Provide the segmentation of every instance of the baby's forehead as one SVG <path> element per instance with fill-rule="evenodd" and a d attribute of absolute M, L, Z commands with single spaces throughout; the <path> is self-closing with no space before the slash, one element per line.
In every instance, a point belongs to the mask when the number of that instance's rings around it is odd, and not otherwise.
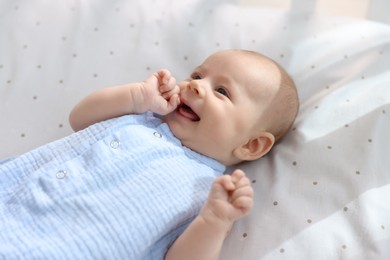
<path fill-rule="evenodd" d="M 261 107 L 268 106 L 271 102 L 273 100 L 277 97 L 281 89 L 281 75 L 280 71 L 277 66 L 274 66 L 274 64 L 267 63 L 263 61 L 259 61 L 266 66 L 254 66 L 246 71 L 246 76 L 243 80 L 245 81 L 243 87 L 247 93 L 247 98 L 253 101 L 256 107 Z"/>
<path fill-rule="evenodd" d="M 205 61 L 218 60 L 223 60 L 226 62 L 232 61 L 235 62 L 247 62 L 252 61 L 261 64 L 265 65 L 274 63 L 271 59 L 259 53 L 254 52 L 250 51 L 238 50 L 225 50 L 227 51 L 223 51 L 217 52 L 209 56 Z"/>
<path fill-rule="evenodd" d="M 247 91 L 250 97 L 254 99 L 260 99 L 269 97 L 273 92 L 277 91 L 276 89 L 280 85 L 281 77 L 281 71 L 275 62 L 267 57 L 255 52 L 236 50 L 227 50 L 218 52 L 210 56 L 199 66 L 195 69 L 202 71 L 211 72 L 215 75 L 218 75 L 222 77 L 230 77 L 243 88 L 242 90 Z"/>

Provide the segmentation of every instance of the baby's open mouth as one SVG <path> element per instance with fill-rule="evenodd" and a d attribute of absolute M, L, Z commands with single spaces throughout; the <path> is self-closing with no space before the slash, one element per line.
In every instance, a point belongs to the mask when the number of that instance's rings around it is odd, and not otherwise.
<path fill-rule="evenodd" d="M 190 107 L 183 103 L 181 104 L 180 104 L 178 108 L 178 112 L 183 116 L 191 120 L 192 121 L 199 121 L 200 119 L 200 118 Z"/>

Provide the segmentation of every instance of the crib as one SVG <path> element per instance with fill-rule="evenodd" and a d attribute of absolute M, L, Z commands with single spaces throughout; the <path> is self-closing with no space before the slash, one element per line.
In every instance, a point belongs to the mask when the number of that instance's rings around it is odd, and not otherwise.
<path fill-rule="evenodd" d="M 14 1 L 0 0 L 0 159 L 12 157 L 72 133 L 68 120 L 69 111 L 85 95 L 100 88 L 142 80 L 159 68 L 168 68 L 178 80 L 183 79 L 212 52 L 225 49 L 249 49 L 263 53 L 283 65 L 296 81 L 301 104 L 297 120 L 285 138 L 266 156 L 256 161 L 239 165 L 249 176 L 255 191 L 255 207 L 249 216 L 235 223 L 224 243 L 221 260 L 298 259 L 390 259 L 390 140 L 390 15 L 390 2 L 383 0 L 289 0 L 182 0 L 118 0 L 114 1 L 94 0 L 68 0 L 64 1 L 22 0 Z"/>

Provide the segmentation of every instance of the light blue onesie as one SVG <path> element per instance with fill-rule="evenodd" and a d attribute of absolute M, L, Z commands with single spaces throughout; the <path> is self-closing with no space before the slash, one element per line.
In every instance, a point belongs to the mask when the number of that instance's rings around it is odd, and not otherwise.
<path fill-rule="evenodd" d="M 139 115 L 129 115 L 98 123 L 83 130 L 0 164 L 0 259 L 129 259 L 133 260 L 144 259 L 157 260 L 162 259 L 171 244 L 197 214 L 207 198 L 212 181 L 224 171 L 225 167 L 216 161 L 182 146 L 179 140 L 172 134 L 167 125 L 150 113 Z"/>

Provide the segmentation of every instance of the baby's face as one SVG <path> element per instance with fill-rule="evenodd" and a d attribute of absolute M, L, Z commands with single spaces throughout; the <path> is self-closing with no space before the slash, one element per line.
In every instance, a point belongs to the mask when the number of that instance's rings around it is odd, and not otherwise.
<path fill-rule="evenodd" d="M 276 66 L 266 59 L 260 61 L 247 53 L 235 51 L 223 51 L 212 55 L 208 58 L 198 67 L 194 71 L 188 79 L 179 83 L 181 105 L 173 112 L 165 116 L 164 120 L 177 138 L 181 140 L 182 144 L 193 150 L 213 158 L 226 165 L 230 165 L 238 162 L 234 154 L 234 150 L 264 129 L 259 129 L 259 121 L 266 110 L 277 90 L 275 88 L 280 80 L 280 74 Z"/>

